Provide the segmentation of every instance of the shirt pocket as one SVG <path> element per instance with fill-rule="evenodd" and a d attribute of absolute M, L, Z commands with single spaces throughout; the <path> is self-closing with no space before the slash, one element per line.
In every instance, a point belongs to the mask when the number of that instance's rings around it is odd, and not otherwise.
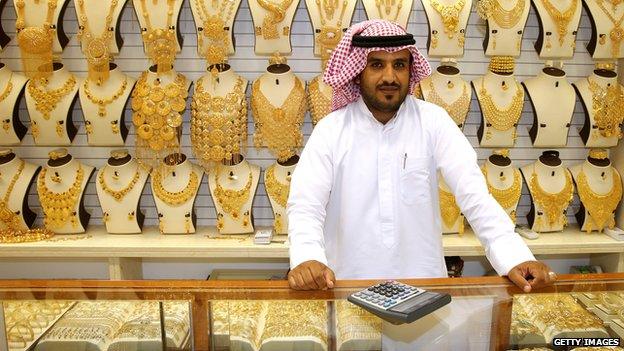
<path fill-rule="evenodd" d="M 430 157 L 423 157 L 411 158 L 401 155 L 400 159 L 401 168 L 399 184 L 402 202 L 409 205 L 426 203 L 430 202 L 431 198 L 430 189 Z"/>

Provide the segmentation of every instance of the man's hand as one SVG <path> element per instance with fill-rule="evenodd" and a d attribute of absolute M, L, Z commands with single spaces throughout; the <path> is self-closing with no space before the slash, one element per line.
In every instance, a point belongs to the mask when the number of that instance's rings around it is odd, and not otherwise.
<path fill-rule="evenodd" d="M 550 270 L 548 266 L 541 262 L 537 261 L 528 261 L 520 264 L 511 269 L 508 274 L 508 278 L 525 292 L 527 293 L 535 289 L 551 285 L 556 279 L 556 274 Z"/>
<path fill-rule="evenodd" d="M 312 260 L 301 263 L 289 272 L 288 277 L 289 284 L 292 289 L 299 290 L 324 290 L 334 288 L 335 278 L 334 272 L 327 266 L 315 260 Z"/>

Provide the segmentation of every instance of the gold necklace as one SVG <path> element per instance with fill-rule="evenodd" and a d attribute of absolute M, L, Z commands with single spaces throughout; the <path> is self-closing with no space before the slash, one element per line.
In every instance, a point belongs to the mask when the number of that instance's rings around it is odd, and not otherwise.
<path fill-rule="evenodd" d="M 186 203 L 188 201 L 194 196 L 199 186 L 199 182 L 197 174 L 191 169 L 189 173 L 189 179 L 187 184 L 181 191 L 173 192 L 166 190 L 162 184 L 163 178 L 162 171 L 157 169 L 153 173 L 152 179 L 154 192 L 155 196 L 168 205 L 176 207 Z"/>
<path fill-rule="evenodd" d="M 9 207 L 9 200 L 15 185 L 17 181 L 20 177 L 25 166 L 25 161 L 20 159 L 20 163 L 16 172 L 12 177 L 6 192 L 0 203 L 0 220 L 8 229 L 13 230 L 18 230 L 22 228 L 21 222 L 21 218 L 13 211 Z"/>
<path fill-rule="evenodd" d="M 264 17 L 261 27 L 256 27 L 256 35 L 262 35 L 265 40 L 277 39 L 281 36 L 277 29 L 277 24 L 281 22 L 285 19 L 286 12 L 293 2 L 293 0 L 282 0 L 278 3 L 275 3 L 270 0 L 257 0 L 259 5 L 267 12 Z M 288 36 L 290 32 L 290 26 L 284 26 L 282 32 L 283 36 Z"/>
<path fill-rule="evenodd" d="M 621 15 L 619 19 L 615 19 L 615 18 L 611 12 L 607 10 L 602 0 L 596 0 L 596 3 L 609 19 L 612 22 L 613 26 L 609 33 L 609 37 L 611 41 L 611 52 L 613 59 L 619 56 L 621 42 L 624 38 L 624 30 L 622 27 L 622 23 L 624 20 L 624 14 Z"/>
<path fill-rule="evenodd" d="M 568 26 L 570 22 L 572 17 L 576 11 L 579 1 L 575 0 L 571 0 L 570 6 L 564 11 L 560 11 L 548 0 L 542 0 L 543 4 L 549 15 L 557 27 L 558 35 L 559 45 L 562 46 L 568 31 Z"/>
<path fill-rule="evenodd" d="M 396 5 L 396 0 L 374 0 L 380 17 L 382 19 L 390 20 L 390 16 L 392 9 Z M 402 0 L 398 0 L 398 4 L 396 13 L 392 21 L 395 22 L 397 21 L 399 15 L 403 5 Z M 384 10 L 382 13 L 382 6 Z"/>
<path fill-rule="evenodd" d="M 493 187 L 488 180 L 487 166 L 483 166 L 481 169 L 484 175 L 488 189 L 490 193 L 501 206 L 504 209 L 515 208 L 519 201 L 521 194 L 522 187 L 521 186 L 521 178 L 520 171 L 516 169 L 514 171 L 514 179 L 512 184 L 509 188 L 505 189 L 501 189 Z M 516 223 L 516 212 L 514 209 L 509 215 L 513 223 Z"/>
<path fill-rule="evenodd" d="M 439 193 L 441 216 L 443 221 L 446 226 L 450 228 L 456 223 L 461 213 L 461 212 L 456 202 L 455 196 L 450 192 L 448 192 L 439 187 Z"/>
<path fill-rule="evenodd" d="M 35 228 L 37 229 L 19 230 L 0 230 L 0 243 L 14 243 L 33 242 L 46 240 L 54 236 L 53 232 L 49 230 L 41 228 Z"/>
<path fill-rule="evenodd" d="M 271 165 L 266 171 L 266 190 L 269 197 L 278 203 L 281 207 L 286 208 L 288 198 L 289 194 L 290 184 L 290 180 L 287 180 L 286 184 L 282 183 L 276 178 L 275 173 L 275 165 Z"/>
<path fill-rule="evenodd" d="M 50 190 L 46 184 L 47 167 L 42 169 L 38 178 L 37 190 L 45 216 L 44 221 L 45 228 L 52 230 L 62 228 L 69 219 L 74 228 L 77 224 L 77 214 L 75 209 L 82 191 L 82 183 L 84 176 L 84 171 L 81 164 L 79 164 L 74 181 L 66 191 L 58 193 Z"/>
<path fill-rule="evenodd" d="M 332 52 L 340 41 L 343 34 L 342 27 L 343 19 L 348 2 L 348 0 L 343 0 L 342 9 L 336 27 L 327 23 L 333 19 L 334 12 L 338 4 L 338 0 L 323 0 L 324 12 L 320 0 L 316 0 L 316 4 L 321 22 L 320 32 L 316 36 L 316 44 L 320 47 L 322 68 L 324 70 Z"/>
<path fill-rule="evenodd" d="M 622 112 L 624 109 L 624 93 L 620 84 L 616 82 L 605 88 L 602 87 L 595 81 L 588 76 L 587 79 L 592 96 L 592 108 L 595 122 L 601 135 L 605 137 L 616 137 L 621 138 L 622 134 L 620 125 L 624 118 Z"/>
<path fill-rule="evenodd" d="M 563 170 L 566 179 L 565 184 L 561 191 L 557 193 L 549 193 L 543 189 L 539 183 L 538 177 L 534 167 L 529 184 L 529 189 L 535 203 L 541 207 L 547 217 L 550 226 L 563 222 L 566 226 L 567 220 L 565 217 L 564 211 L 569 205 L 572 200 L 574 189 L 571 176 L 568 170 L 564 169 Z"/>
<path fill-rule="evenodd" d="M 138 181 L 140 177 L 139 166 L 137 165 L 134 175 L 129 184 L 123 188 L 119 190 L 114 190 L 110 188 L 106 182 L 104 175 L 106 169 L 110 167 L 105 166 L 103 170 L 99 173 L 98 177 L 98 181 L 104 191 L 118 202 L 119 202 L 130 192 L 131 192 Z"/>
<path fill-rule="evenodd" d="M 56 32 L 56 27 L 53 23 L 54 19 L 54 15 L 57 7 L 57 0 L 48 0 L 46 18 L 43 24 L 39 27 L 33 26 L 26 27 L 25 16 L 25 0 L 18 0 L 16 3 L 16 15 L 17 13 L 16 25 L 18 45 L 20 49 L 24 73 L 30 78 L 41 76 L 47 76 L 52 70 L 53 43 Z"/>
<path fill-rule="evenodd" d="M 469 111 L 471 99 L 467 84 L 463 84 L 463 87 L 461 96 L 451 103 L 446 103 L 438 93 L 433 82 L 433 79 L 428 78 L 430 91 L 425 99 L 430 102 L 435 104 L 445 109 L 457 125 L 463 125 Z"/>
<path fill-rule="evenodd" d="M 217 167 L 214 173 L 215 185 L 214 195 L 221 209 L 228 214 L 234 219 L 239 219 L 241 208 L 248 201 L 253 180 L 251 167 L 247 163 L 248 169 L 248 178 L 246 183 L 241 189 L 235 190 L 223 188 L 219 181 L 219 167 Z"/>
<path fill-rule="evenodd" d="M 280 107 L 273 106 L 260 89 L 260 78 L 253 82 L 251 100 L 252 114 L 254 118 L 255 127 L 254 144 L 257 147 L 268 147 L 277 157 L 278 161 L 283 162 L 295 155 L 303 140 L 301 129 L 307 105 L 305 95 L 305 90 L 300 80 L 295 77 L 295 85 L 284 102 Z"/>
<path fill-rule="evenodd" d="M 177 51 L 177 40 L 175 32 L 175 25 L 173 25 L 173 17 L 175 0 L 167 0 L 167 15 L 166 28 L 153 29 L 146 3 L 147 0 L 140 0 L 141 9 L 147 27 L 142 29 L 142 36 L 145 43 L 147 55 L 157 66 L 158 73 L 166 72 L 172 69 Z M 158 0 L 154 0 L 154 4 L 157 4 Z"/>
<path fill-rule="evenodd" d="M 109 78 L 109 61 L 110 57 L 109 46 L 112 38 L 113 29 L 112 25 L 114 12 L 117 7 L 119 0 L 112 0 L 107 14 L 105 18 L 105 22 L 103 31 L 101 35 L 97 37 L 92 33 L 89 24 L 88 18 L 84 4 L 86 0 L 77 0 L 81 14 L 78 18 L 80 25 L 77 36 L 79 41 L 85 40 L 85 53 L 88 64 L 88 79 L 100 84 Z"/>
<path fill-rule="evenodd" d="M 615 227 L 614 212 L 622 197 L 622 185 L 619 173 L 612 168 L 613 180 L 613 186 L 606 194 L 598 194 L 592 190 L 588 182 L 582 166 L 577 178 L 577 188 L 580 199 L 590 217 L 586 224 L 588 233 L 596 228 L 600 233 L 606 225 L 610 228 Z M 594 229 L 593 224 L 597 225 Z"/>
<path fill-rule="evenodd" d="M 225 62 L 230 42 L 230 38 L 226 29 L 227 23 L 232 16 L 235 4 L 235 0 L 223 0 L 219 9 L 213 6 L 217 12 L 213 14 L 209 13 L 204 0 L 197 0 L 198 13 L 203 24 L 202 30 L 198 38 L 200 48 L 204 48 L 204 36 L 209 42 L 204 54 L 207 60 L 209 66 Z"/>
<path fill-rule="evenodd" d="M 30 96 L 34 99 L 36 110 L 40 112 L 45 120 L 49 120 L 51 112 L 56 109 L 58 103 L 68 95 L 74 88 L 76 83 L 76 79 L 74 75 L 70 73 L 68 78 L 60 88 L 49 90 L 46 88 L 49 83 L 46 79 L 34 79 L 29 82 L 27 89 Z"/>
<path fill-rule="evenodd" d="M 499 131 L 506 131 L 516 126 L 521 116 L 524 99 L 524 90 L 516 80 L 516 92 L 508 106 L 502 108 L 496 105 L 492 98 L 491 94 L 485 89 L 485 77 L 483 77 L 481 83 L 480 95 L 478 99 L 482 108 L 482 112 L 485 119 L 493 128 Z"/>
<path fill-rule="evenodd" d="M 497 0 L 479 0 L 477 7 L 477 11 L 480 17 L 486 20 L 493 19 L 498 26 L 505 29 L 509 29 L 515 27 L 518 23 L 523 14 L 526 0 L 518 0 L 515 6 L 509 10 L 505 10 Z"/>
<path fill-rule="evenodd" d="M 8 96 L 11 92 L 13 87 L 12 79 L 13 75 L 13 73 L 12 71 L 3 91 L 0 95 L 0 103 L 2 103 Z"/>
<path fill-rule="evenodd" d="M 449 39 L 453 39 L 455 34 L 458 32 L 459 19 L 460 19 L 461 12 L 465 5 L 465 0 L 459 0 L 455 3 L 451 5 L 444 5 L 436 0 L 431 0 L 430 3 L 433 9 L 438 13 L 442 20 L 444 26 L 444 30 Z"/>
<path fill-rule="evenodd" d="M 89 79 L 85 80 L 83 84 L 83 88 L 86 96 L 93 104 L 98 105 L 98 116 L 105 117 L 107 113 L 106 106 L 112 103 L 122 96 L 126 90 L 128 81 L 127 77 L 124 77 L 124 81 L 122 82 L 120 87 L 111 97 L 105 98 L 96 97 L 91 91 L 89 87 Z"/>
<path fill-rule="evenodd" d="M 313 125 L 315 125 L 323 118 L 331 112 L 331 99 L 327 98 L 322 92 L 320 88 L 321 76 L 317 76 L 308 84 L 308 102 Z"/>
<path fill-rule="evenodd" d="M 245 147 L 247 139 L 247 109 L 246 105 L 244 80 L 239 76 L 233 89 L 224 96 L 213 95 L 204 89 L 202 78 L 197 81 L 193 98 L 191 114 L 191 141 L 194 154 L 207 165 L 213 162 L 219 162 L 224 159 L 231 159 L 233 154 L 238 153 Z"/>

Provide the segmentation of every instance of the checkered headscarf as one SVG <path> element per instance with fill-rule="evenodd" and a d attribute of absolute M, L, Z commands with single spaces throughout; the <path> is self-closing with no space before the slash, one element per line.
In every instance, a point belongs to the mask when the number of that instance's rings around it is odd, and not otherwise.
<path fill-rule="evenodd" d="M 413 59 L 411 68 L 409 92 L 411 95 L 417 82 L 430 75 L 431 71 L 430 65 L 420 53 L 415 45 L 407 45 L 392 47 L 356 47 L 352 45 L 352 39 L 354 35 L 369 36 L 398 36 L 407 34 L 405 30 L 397 24 L 383 20 L 369 20 L 355 24 L 349 28 L 333 52 L 323 76 L 323 81 L 333 88 L 332 104 L 331 109 L 333 111 L 341 108 L 358 99 L 360 95 L 360 87 L 354 82 L 354 78 L 362 72 L 366 66 L 368 54 L 374 51 L 396 52 L 405 49 L 409 49 Z"/>

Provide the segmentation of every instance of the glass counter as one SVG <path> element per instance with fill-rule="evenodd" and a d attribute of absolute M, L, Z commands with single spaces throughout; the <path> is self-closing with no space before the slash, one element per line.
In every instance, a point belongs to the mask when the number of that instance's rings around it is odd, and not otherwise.
<path fill-rule="evenodd" d="M 453 297 L 450 304 L 411 324 L 398 326 L 392 325 L 346 301 L 348 295 L 378 282 L 374 281 L 338 281 L 335 289 L 324 291 L 292 291 L 285 281 L 88 281 L 62 280 L 34 281 L 28 280 L 0 281 L 0 350 L 20 351 L 77 350 L 110 351 L 133 350 L 234 350 L 257 351 L 292 350 L 303 351 L 391 350 L 402 344 L 404 350 L 583 350 L 556 344 L 562 338 L 615 338 L 597 340 L 614 342 L 624 340 L 624 274 L 565 275 L 553 286 L 526 295 L 504 278 L 496 277 L 407 280 L 402 282 L 429 290 L 449 293 Z M 619 347 L 611 347 L 604 350 L 624 350 Z"/>

